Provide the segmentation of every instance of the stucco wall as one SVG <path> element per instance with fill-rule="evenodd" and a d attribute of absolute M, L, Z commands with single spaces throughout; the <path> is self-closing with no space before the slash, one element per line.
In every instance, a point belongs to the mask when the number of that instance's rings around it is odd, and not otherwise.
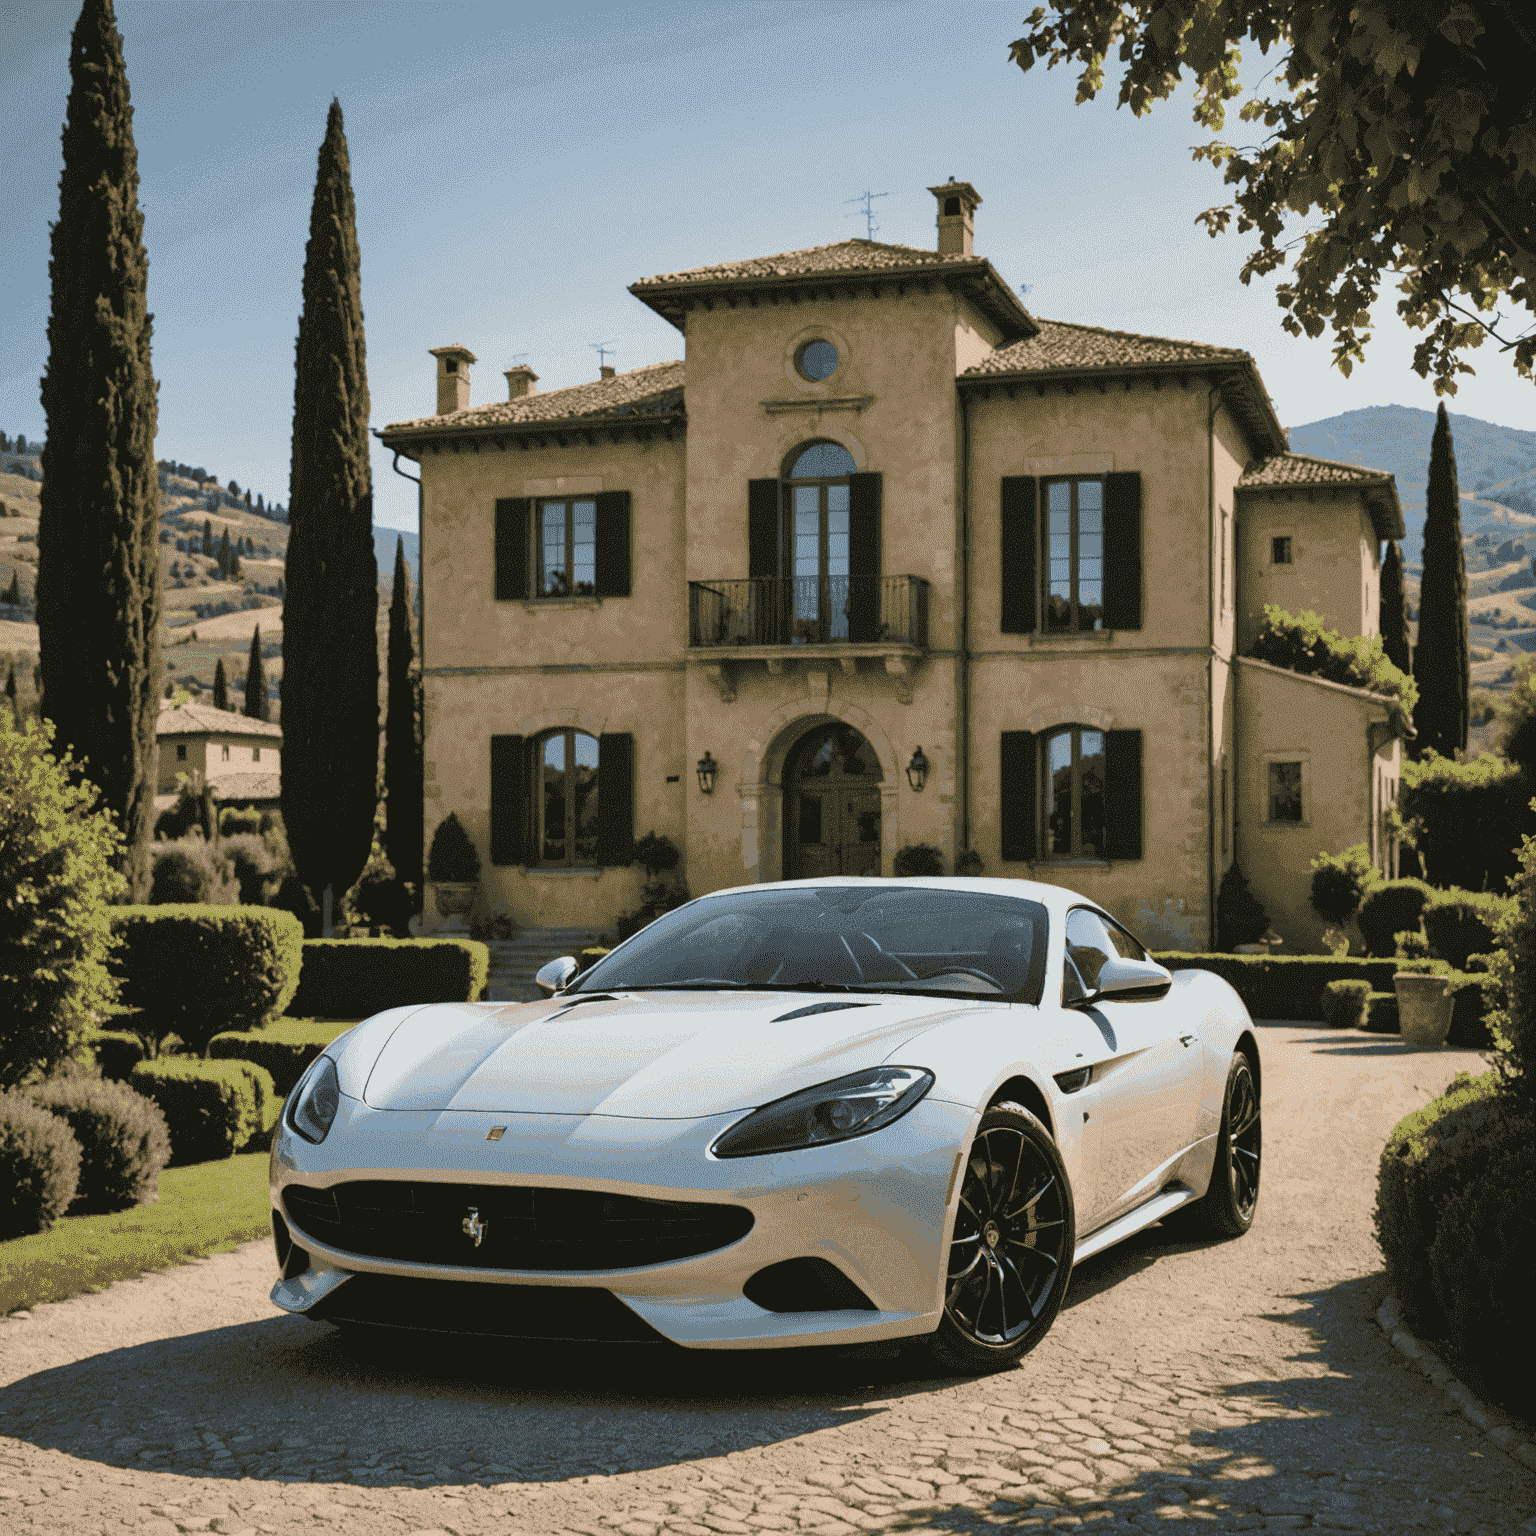
<path fill-rule="evenodd" d="M 237 737 L 200 735 L 168 735 L 158 738 L 157 793 L 167 793 L 177 789 L 177 775 L 197 775 L 200 781 L 206 779 L 210 772 L 216 777 L 220 774 L 241 770 L 278 774 L 281 760 L 280 738 L 265 738 L 254 741 Z M 177 745 L 187 745 L 187 757 L 183 762 L 177 759 Z M 226 746 L 229 753 L 227 760 L 223 754 Z"/>

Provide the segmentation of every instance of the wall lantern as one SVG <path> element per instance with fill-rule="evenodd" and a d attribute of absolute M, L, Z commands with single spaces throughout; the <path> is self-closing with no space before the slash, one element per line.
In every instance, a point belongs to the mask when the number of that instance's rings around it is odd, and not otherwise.
<path fill-rule="evenodd" d="M 920 746 L 918 745 L 906 769 L 906 773 L 913 790 L 919 792 L 923 789 L 930 765 Z"/>
<path fill-rule="evenodd" d="M 706 795 L 713 793 L 718 764 L 707 748 L 706 752 L 697 764 L 697 774 L 700 791 Z"/>

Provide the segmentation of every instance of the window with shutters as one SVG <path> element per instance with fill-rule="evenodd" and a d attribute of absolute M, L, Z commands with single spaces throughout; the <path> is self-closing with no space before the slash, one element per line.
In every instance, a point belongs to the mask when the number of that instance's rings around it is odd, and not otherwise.
<path fill-rule="evenodd" d="M 563 729 L 533 740 L 533 842 L 540 864 L 591 867 L 598 863 L 597 852 L 599 794 L 599 740 L 575 729 Z"/>
<path fill-rule="evenodd" d="M 631 586 L 630 496 L 626 490 L 579 497 L 551 498 L 501 498 L 495 503 L 495 595 L 498 600 L 550 600 L 630 596 Z"/>
<path fill-rule="evenodd" d="M 1066 723 L 1038 733 L 1022 730 L 1001 732 L 1000 854 L 1003 862 L 1140 860 L 1143 856 L 1143 733 L 1136 729 L 1100 729 L 1090 725 Z"/>
<path fill-rule="evenodd" d="M 540 500 L 537 504 L 537 595 L 543 598 L 595 594 L 596 538 L 596 502 L 592 499 L 569 498 L 557 500 Z"/>
<path fill-rule="evenodd" d="M 1045 488 L 1046 594 L 1043 625 L 1047 632 L 1092 631 L 1104 628 L 1104 483 L 1102 477 L 1046 480 Z"/>
<path fill-rule="evenodd" d="M 1046 858 L 1082 858 L 1097 859 L 1105 857 L 1105 732 L 1081 726 L 1068 726 L 1046 735 L 1043 741 L 1043 809 L 1044 851 Z"/>

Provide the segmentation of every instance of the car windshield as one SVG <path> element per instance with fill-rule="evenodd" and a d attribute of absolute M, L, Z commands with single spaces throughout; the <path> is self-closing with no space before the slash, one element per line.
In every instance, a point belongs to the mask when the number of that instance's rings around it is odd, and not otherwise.
<path fill-rule="evenodd" d="M 622 990 L 721 989 L 902 992 L 1039 1003 L 1043 987 L 1048 920 L 1045 906 L 1030 900 L 976 892 L 862 883 L 848 886 L 767 888 L 702 900 L 663 916 L 584 974 L 567 993 Z"/>

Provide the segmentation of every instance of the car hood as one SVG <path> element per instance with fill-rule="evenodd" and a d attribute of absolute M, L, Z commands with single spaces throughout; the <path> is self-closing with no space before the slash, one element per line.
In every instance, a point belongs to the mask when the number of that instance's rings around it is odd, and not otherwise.
<path fill-rule="evenodd" d="M 823 996 L 780 992 L 618 995 L 572 1005 L 561 999 L 506 1005 L 443 1004 L 412 1011 L 388 1036 L 367 1075 L 362 1097 L 370 1107 L 389 1110 L 448 1110 L 675 1119 L 702 1117 L 754 1107 L 800 1088 L 882 1063 L 900 1043 L 946 1016 L 987 1006 L 932 998 L 860 998 L 857 1006 Z M 822 1011 L 785 1019 L 810 1007 Z"/>

